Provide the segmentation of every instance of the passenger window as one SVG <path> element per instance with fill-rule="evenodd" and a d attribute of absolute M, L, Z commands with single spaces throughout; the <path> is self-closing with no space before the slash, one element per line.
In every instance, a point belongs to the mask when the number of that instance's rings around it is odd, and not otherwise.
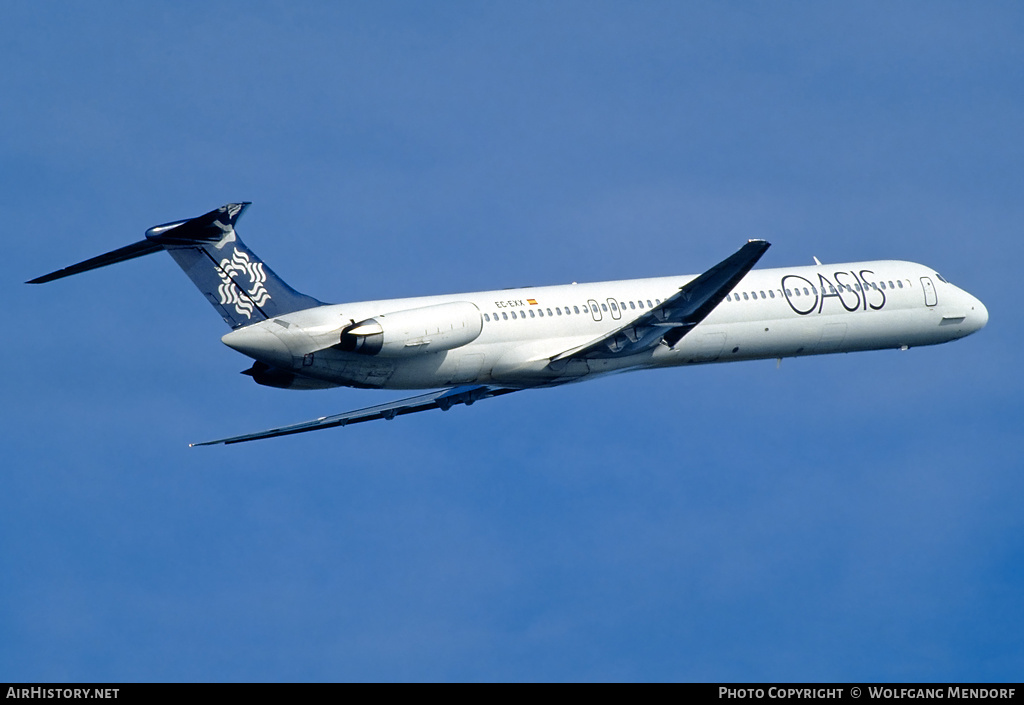
<path fill-rule="evenodd" d="M 809 296 L 810 294 L 810 293 L 807 287 L 804 287 L 803 290 L 804 294 Z"/>
<path fill-rule="evenodd" d="M 643 300 L 639 300 L 638 303 L 639 308 L 642 309 L 644 308 L 644 304 Z"/>
<path fill-rule="evenodd" d="M 556 310 L 556 314 L 560 316 L 562 315 L 562 311 L 560 307 L 556 307 L 555 312 Z"/>
<path fill-rule="evenodd" d="M 744 300 L 749 300 L 748 294 L 745 292 L 743 292 L 743 296 Z"/>
<path fill-rule="evenodd" d="M 889 289 L 895 289 L 894 283 L 891 279 L 888 283 L 889 287 Z"/>
<path fill-rule="evenodd" d="M 760 291 L 760 296 L 762 299 L 766 299 L 767 298 L 765 293 L 764 291 Z"/>
<path fill-rule="evenodd" d="M 656 299 L 655 301 L 657 305 L 659 305 L 663 302 L 659 299 Z"/>
<path fill-rule="evenodd" d="M 511 316 L 514 321 L 517 317 L 517 315 L 515 311 L 511 311 Z"/>
<path fill-rule="evenodd" d="M 769 293 L 770 298 L 774 299 L 775 297 L 774 290 L 769 290 L 768 295 Z"/>
<path fill-rule="evenodd" d="M 531 318 L 535 318 L 535 314 L 534 310 L 530 309 L 529 312 L 529 314 Z"/>
<path fill-rule="evenodd" d="M 488 314 L 486 313 L 485 312 L 484 317 L 485 322 L 489 322 L 490 320 L 490 318 Z"/>
<path fill-rule="evenodd" d="M 729 302 L 733 299 L 731 299 L 731 294 L 727 294 L 726 301 Z"/>
<path fill-rule="evenodd" d="M 546 311 L 548 316 L 552 316 L 553 315 L 552 312 L 550 308 L 547 308 Z"/>
<path fill-rule="evenodd" d="M 647 300 L 647 304 L 648 308 L 653 308 L 653 307 L 650 300 Z"/>
<path fill-rule="evenodd" d="M 504 312 L 501 313 L 502 317 L 504 320 L 508 320 L 508 317 L 506 313 Z"/>
<path fill-rule="evenodd" d="M 544 317 L 545 314 L 543 309 L 538 309 L 537 312 L 538 316 L 543 317 Z"/>
<path fill-rule="evenodd" d="M 792 293 L 790 289 L 785 289 L 785 292 L 786 296 L 792 296 Z"/>
<path fill-rule="evenodd" d="M 601 306 L 599 307 L 603 310 L 601 311 L 607 312 L 608 310 L 607 304 L 603 303 L 599 305 Z"/>
<path fill-rule="evenodd" d="M 629 302 L 630 309 L 635 310 L 636 308 L 635 303 L 632 301 Z"/>
<path fill-rule="evenodd" d="M 902 289 L 903 287 L 903 285 L 902 280 L 897 280 L 897 282 L 898 288 Z"/>
<path fill-rule="evenodd" d="M 578 307 L 576 306 L 573 307 L 574 313 L 579 314 L 580 312 Z M 584 305 L 583 311 L 584 313 L 588 311 Z"/>

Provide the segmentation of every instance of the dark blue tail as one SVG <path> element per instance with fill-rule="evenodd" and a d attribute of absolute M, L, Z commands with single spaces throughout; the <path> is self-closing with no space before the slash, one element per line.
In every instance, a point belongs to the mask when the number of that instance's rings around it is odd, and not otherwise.
<path fill-rule="evenodd" d="M 282 280 L 240 240 L 234 226 L 250 202 L 229 204 L 198 217 L 155 226 L 146 231 L 147 239 L 38 278 L 27 283 L 42 283 L 163 250 L 168 252 L 233 329 L 287 313 L 323 305 L 317 299 L 297 292 Z"/>
<path fill-rule="evenodd" d="M 235 225 L 250 203 L 226 204 L 221 208 L 193 219 L 156 226 L 146 231 L 147 240 L 160 244 L 174 259 L 232 328 L 238 328 L 258 321 L 323 304 L 318 300 L 298 292 L 282 280 L 240 240 L 235 230 Z"/>

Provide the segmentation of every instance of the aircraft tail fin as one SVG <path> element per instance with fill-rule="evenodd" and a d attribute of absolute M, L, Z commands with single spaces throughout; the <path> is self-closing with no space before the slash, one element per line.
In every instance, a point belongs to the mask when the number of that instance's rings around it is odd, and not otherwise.
<path fill-rule="evenodd" d="M 156 226 L 147 230 L 146 239 L 158 242 L 163 246 L 231 327 L 236 328 L 295 311 L 322 305 L 319 300 L 296 291 L 281 279 L 240 240 L 234 226 L 251 203 L 232 203 L 193 219 Z"/>
<path fill-rule="evenodd" d="M 240 240 L 235 230 L 235 224 L 250 203 L 231 203 L 195 218 L 171 222 L 149 228 L 144 240 L 29 281 L 28 283 L 43 283 L 160 251 L 166 250 L 232 328 L 239 328 L 249 324 L 295 311 L 322 305 L 317 299 L 298 292 L 282 280 Z"/>

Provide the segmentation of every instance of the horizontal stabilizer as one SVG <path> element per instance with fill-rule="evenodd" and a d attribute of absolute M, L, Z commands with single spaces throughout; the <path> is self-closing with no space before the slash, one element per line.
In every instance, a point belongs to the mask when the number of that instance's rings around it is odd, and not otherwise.
<path fill-rule="evenodd" d="M 173 222 L 151 227 L 146 232 L 147 239 L 167 244 L 186 244 L 198 242 L 218 243 L 233 231 L 238 221 L 252 202 L 241 202 L 229 204 L 197 217 Z"/>
<path fill-rule="evenodd" d="M 484 385 L 471 385 L 444 389 L 422 395 L 332 416 L 325 417 L 284 427 L 200 443 L 192 443 L 189 447 L 222 444 L 230 444 L 319 430 L 379 419 L 391 420 L 396 416 L 439 408 L 445 411 L 457 404 L 470 405 L 479 400 L 506 394 L 518 390 Z"/>
<path fill-rule="evenodd" d="M 148 240 L 143 240 L 135 243 L 53 272 L 29 281 L 25 283 L 34 284 L 45 283 L 76 274 L 132 259 L 163 250 L 162 244 Z"/>
<path fill-rule="evenodd" d="M 87 271 L 136 258 L 163 250 L 165 245 L 177 245 L 201 242 L 215 243 L 224 239 L 226 233 L 232 231 L 236 222 L 251 203 L 245 202 L 225 206 L 195 218 L 182 220 L 151 227 L 146 232 L 146 239 L 56 271 L 26 282 L 30 284 L 45 283 Z"/>

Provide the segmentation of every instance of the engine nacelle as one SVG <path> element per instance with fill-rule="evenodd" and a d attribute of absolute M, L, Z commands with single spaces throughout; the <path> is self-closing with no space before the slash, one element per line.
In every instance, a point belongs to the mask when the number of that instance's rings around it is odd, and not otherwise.
<path fill-rule="evenodd" d="M 306 390 L 315 389 L 325 389 L 340 386 L 339 384 L 332 382 L 315 379 L 296 374 L 291 371 L 271 366 L 257 360 L 252 367 L 241 373 L 252 377 L 256 383 L 265 386 L 286 389 Z"/>
<path fill-rule="evenodd" d="M 407 357 L 425 353 L 449 350 L 468 344 L 477 338 L 482 330 L 482 315 L 477 306 L 469 302 L 453 302 L 384 314 L 350 325 L 341 331 L 338 348 L 344 351 L 383 357 Z"/>

